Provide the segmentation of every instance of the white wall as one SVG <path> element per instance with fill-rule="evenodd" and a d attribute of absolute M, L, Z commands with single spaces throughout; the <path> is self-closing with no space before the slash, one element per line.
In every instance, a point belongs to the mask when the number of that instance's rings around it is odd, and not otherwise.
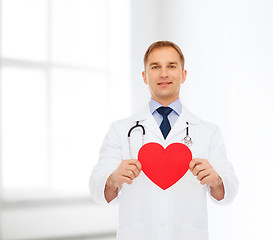
<path fill-rule="evenodd" d="M 273 6 L 271 1 L 262 0 L 264 1 L 241 1 L 237 4 L 233 4 L 231 33 L 230 44 L 230 53 L 232 62 L 231 71 L 232 82 L 231 87 L 232 98 L 231 99 L 231 111 L 232 115 L 231 120 L 231 150 L 232 157 L 236 163 L 237 170 L 240 175 L 241 185 L 240 192 L 235 207 L 235 211 L 241 214 L 234 219 L 234 225 L 237 233 L 240 229 L 241 238 L 250 239 L 271 239 L 273 238 L 269 216 L 273 213 L 271 187 L 271 178 L 273 166 L 271 151 L 272 150 L 270 137 L 273 133 L 273 115 L 272 111 L 273 99 L 272 93 L 273 87 L 272 81 L 273 77 L 272 43 L 273 39 L 273 19 L 272 12 Z"/>
<path fill-rule="evenodd" d="M 204 119 L 218 124 L 221 128 L 226 142 L 229 158 L 233 165 L 240 181 L 240 185 L 238 197 L 232 205 L 225 207 L 220 207 L 210 203 L 209 208 L 210 212 L 209 221 L 211 239 L 241 239 L 272 239 L 268 214 L 273 212 L 271 188 L 270 183 L 273 164 L 270 149 L 270 137 L 273 133 L 272 128 L 273 115 L 272 110 L 273 101 L 272 90 L 273 68 L 272 53 L 273 31 L 272 2 L 268 0 L 236 1 L 196 0 L 192 1 L 164 0 L 138 1 L 131 1 L 131 45 L 132 59 L 131 69 L 132 103 L 133 109 L 137 110 L 146 103 L 149 98 L 148 90 L 141 78 L 141 72 L 143 68 L 143 56 L 148 46 L 153 42 L 159 40 L 170 40 L 175 42 L 181 47 L 186 59 L 185 67 L 188 71 L 187 81 L 182 88 L 181 98 L 190 110 Z"/>

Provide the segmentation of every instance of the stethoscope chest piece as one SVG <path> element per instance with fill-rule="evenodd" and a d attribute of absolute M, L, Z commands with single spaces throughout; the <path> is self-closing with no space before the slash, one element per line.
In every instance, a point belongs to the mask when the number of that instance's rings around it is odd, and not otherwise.
<path fill-rule="evenodd" d="M 189 147 L 193 144 L 192 143 L 191 137 L 187 136 L 185 136 L 183 140 L 182 138 L 182 143 Z"/>
<path fill-rule="evenodd" d="M 186 136 L 182 139 L 182 143 L 189 147 L 191 146 L 193 142 L 192 141 L 191 137 L 189 135 L 189 129 L 188 124 L 189 126 L 188 122 L 186 122 L 187 126 L 186 131 Z"/>

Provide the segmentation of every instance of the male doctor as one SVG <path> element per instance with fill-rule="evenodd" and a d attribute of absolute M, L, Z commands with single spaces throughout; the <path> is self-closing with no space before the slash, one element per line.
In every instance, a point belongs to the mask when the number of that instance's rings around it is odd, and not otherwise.
<path fill-rule="evenodd" d="M 223 140 L 219 128 L 214 124 L 204 121 L 190 113 L 180 101 L 179 97 L 180 87 L 186 81 L 187 72 L 184 68 L 184 57 L 179 47 L 174 43 L 167 41 L 160 41 L 154 43 L 149 47 L 144 56 L 144 70 L 142 74 L 144 83 L 148 85 L 151 95 L 151 99 L 147 106 L 140 112 L 126 119 L 114 122 L 104 140 L 100 153 L 99 161 L 93 170 L 90 180 L 90 190 L 92 198 L 98 203 L 109 203 L 117 197 L 119 201 L 119 228 L 117 234 L 117 240 L 208 240 L 207 209 L 207 194 L 216 204 L 226 204 L 231 202 L 235 197 L 238 187 L 238 182 L 231 165 L 227 160 Z M 154 142 L 166 147 L 173 143 L 180 143 L 186 134 L 187 126 L 193 144 L 189 147 L 192 154 L 192 159 L 189 164 L 189 169 L 183 177 L 170 187 L 164 190 L 151 181 L 143 172 L 141 162 L 137 159 L 139 150 L 143 144 Z M 146 134 L 143 142 L 140 128 L 136 128 L 131 133 L 130 141 L 128 141 L 128 131 L 138 122 L 144 127 Z"/>

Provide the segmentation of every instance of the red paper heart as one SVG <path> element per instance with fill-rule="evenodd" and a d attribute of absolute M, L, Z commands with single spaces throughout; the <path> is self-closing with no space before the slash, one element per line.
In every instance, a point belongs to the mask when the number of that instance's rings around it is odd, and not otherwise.
<path fill-rule="evenodd" d="M 151 142 L 153 143 L 148 143 L 142 146 L 138 154 L 138 159 L 142 165 L 142 169 L 145 174 L 151 181 L 164 190 L 175 184 L 178 180 L 182 178 L 189 169 L 189 164 L 192 159 L 192 154 L 189 148 L 185 145 L 181 143 L 176 143 L 170 144 L 165 150 L 160 144 Z"/>

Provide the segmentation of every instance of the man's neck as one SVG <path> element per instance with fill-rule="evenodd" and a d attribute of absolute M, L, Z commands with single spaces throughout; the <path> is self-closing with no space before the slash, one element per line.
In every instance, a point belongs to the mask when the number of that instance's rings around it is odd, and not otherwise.
<path fill-rule="evenodd" d="M 165 107 L 169 105 L 173 102 L 177 100 L 179 97 L 177 97 L 173 99 L 156 99 L 152 97 L 152 99 L 153 99 L 159 103 L 163 106 L 165 106 Z"/>

